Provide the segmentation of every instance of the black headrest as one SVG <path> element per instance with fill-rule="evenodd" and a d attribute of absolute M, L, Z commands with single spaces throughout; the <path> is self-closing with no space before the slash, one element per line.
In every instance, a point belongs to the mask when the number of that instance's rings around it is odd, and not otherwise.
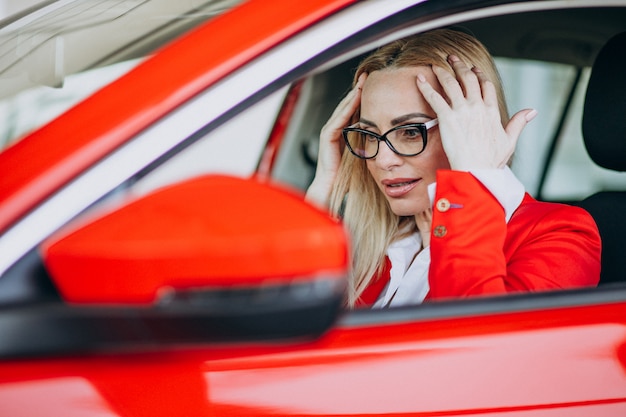
<path fill-rule="evenodd" d="M 592 69 L 585 100 L 582 124 L 582 130 L 586 148 L 590 156 L 595 163 L 605 168 L 620 171 L 626 171 L 626 31 L 610 39 L 597 56 Z"/>

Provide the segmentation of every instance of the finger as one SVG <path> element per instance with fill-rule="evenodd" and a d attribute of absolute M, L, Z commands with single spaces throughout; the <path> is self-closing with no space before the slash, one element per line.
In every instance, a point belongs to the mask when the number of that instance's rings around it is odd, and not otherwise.
<path fill-rule="evenodd" d="M 418 89 L 426 101 L 440 118 L 441 113 L 442 114 L 451 109 L 448 104 L 448 103 L 440 93 L 434 89 L 423 74 L 418 73 L 417 78 L 417 85 Z"/>
<path fill-rule="evenodd" d="M 465 100 L 464 92 L 460 84 L 455 75 L 453 75 L 450 71 L 438 66 L 433 65 L 432 68 L 433 72 L 437 78 L 446 96 L 451 104 L 460 103 Z"/>
<path fill-rule="evenodd" d="M 455 55 L 449 55 L 448 60 L 454 71 L 458 82 L 464 92 L 464 97 L 469 100 L 473 100 L 482 99 L 481 88 L 477 75 L 462 61 Z"/>
<path fill-rule="evenodd" d="M 516 143 L 523 130 L 528 123 L 536 117 L 537 113 L 536 109 L 526 109 L 518 112 L 510 119 L 505 128 L 505 133 L 506 131 L 508 137 Z"/>
<path fill-rule="evenodd" d="M 483 100 L 487 106 L 494 107 L 498 107 L 498 101 L 496 89 L 494 84 L 486 76 L 479 68 L 473 66 L 472 71 L 477 78 L 480 84 L 480 88 L 482 92 L 482 96 Z"/>
<path fill-rule="evenodd" d="M 366 79 L 367 79 L 368 73 L 364 72 L 362 73 L 361 73 L 357 80 L 357 82 L 355 86 L 356 87 L 360 89 L 361 89 Z"/>

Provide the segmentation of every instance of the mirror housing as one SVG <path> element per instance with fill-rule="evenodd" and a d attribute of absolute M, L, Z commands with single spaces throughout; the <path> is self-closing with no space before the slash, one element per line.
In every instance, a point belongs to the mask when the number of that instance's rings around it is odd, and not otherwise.
<path fill-rule="evenodd" d="M 213 322 L 217 316 L 227 322 L 235 317 L 238 328 L 254 329 L 258 336 L 320 333 L 334 321 L 343 304 L 349 260 L 348 238 L 342 225 L 324 212 L 304 202 L 302 196 L 284 188 L 255 180 L 210 174 L 175 184 L 129 202 L 114 210 L 60 232 L 46 241 L 41 248 L 45 267 L 66 303 L 78 308 L 138 308 L 158 312 L 157 317 L 163 317 L 168 311 L 209 313 Z M 307 312 L 294 323 L 294 311 Z M 181 334 L 182 339 L 196 339 Z"/>

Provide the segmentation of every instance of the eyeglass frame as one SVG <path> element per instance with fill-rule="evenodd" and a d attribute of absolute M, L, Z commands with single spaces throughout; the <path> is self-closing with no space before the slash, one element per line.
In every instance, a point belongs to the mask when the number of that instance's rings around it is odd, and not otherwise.
<path fill-rule="evenodd" d="M 416 156 L 422 153 L 426 149 L 427 143 L 427 132 L 432 128 L 438 124 L 438 118 L 434 118 L 424 123 L 412 123 L 400 125 L 393 128 L 381 135 L 368 130 L 352 127 L 347 127 L 342 129 L 342 135 L 347 146 L 351 153 L 357 158 L 366 160 L 375 158 L 378 154 L 380 147 L 380 142 L 384 141 L 392 152 L 398 155 L 407 157 Z M 395 149 L 392 143 L 388 140 L 387 135 L 394 131 L 409 127 L 418 128 L 423 139 L 424 144 L 422 150 L 413 154 L 404 154 Z M 377 149 L 373 156 L 363 156 L 356 153 L 351 147 L 347 136 L 348 132 L 356 132 L 370 135 L 377 139 Z"/>

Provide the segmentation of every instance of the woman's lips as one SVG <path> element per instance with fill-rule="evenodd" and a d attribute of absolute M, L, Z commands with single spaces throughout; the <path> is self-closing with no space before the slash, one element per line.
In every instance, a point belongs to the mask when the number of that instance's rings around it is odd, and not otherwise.
<path fill-rule="evenodd" d="M 392 198 L 397 198 L 401 197 L 405 195 L 409 192 L 419 183 L 420 179 L 404 178 L 398 178 L 396 179 L 385 180 L 381 181 L 384 191 L 386 195 Z"/>

